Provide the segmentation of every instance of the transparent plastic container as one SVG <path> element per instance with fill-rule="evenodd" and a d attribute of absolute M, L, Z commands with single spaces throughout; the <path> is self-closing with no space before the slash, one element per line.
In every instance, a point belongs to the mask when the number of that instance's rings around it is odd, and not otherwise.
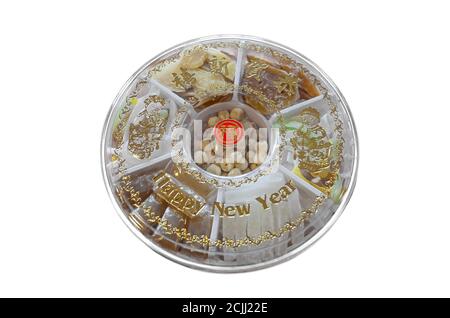
<path fill-rule="evenodd" d="M 219 35 L 188 41 L 165 51 L 146 63 L 128 80 L 115 99 L 105 122 L 101 148 L 103 175 L 108 192 L 119 215 L 136 236 L 158 253 L 181 264 L 194 268 L 218 272 L 240 272 L 264 268 L 292 258 L 320 238 L 335 222 L 347 204 L 355 185 L 358 153 L 357 138 L 353 121 L 345 99 L 327 75 L 308 59 L 296 52 L 279 44 L 258 38 L 238 35 Z"/>

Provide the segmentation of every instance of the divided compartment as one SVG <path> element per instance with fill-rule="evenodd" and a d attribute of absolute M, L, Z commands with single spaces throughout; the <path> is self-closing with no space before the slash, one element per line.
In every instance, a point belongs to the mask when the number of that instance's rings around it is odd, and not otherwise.
<path fill-rule="evenodd" d="M 196 114 L 191 105 L 162 85 L 151 79 L 147 85 L 151 88 L 146 93 L 137 98 L 137 103 L 133 108 L 129 117 L 127 126 L 124 132 L 122 150 L 122 155 L 126 162 L 127 169 L 127 173 L 131 173 L 151 166 L 159 162 L 170 158 L 171 146 L 171 134 L 176 115 L 180 107 L 187 107 L 187 116 L 191 118 Z M 150 157 L 141 159 L 137 158 L 128 150 L 129 124 L 134 122 L 141 111 L 145 109 L 144 100 L 151 95 L 155 95 L 163 97 L 166 101 L 166 105 L 160 108 L 169 110 L 169 117 L 165 127 L 165 133 L 159 143 L 159 148 L 152 153 Z M 115 181 L 121 176 L 115 175 L 114 179 Z M 154 106 L 150 106 L 151 110 Z"/>
<path fill-rule="evenodd" d="M 185 148 L 184 150 L 187 155 L 187 159 L 190 166 L 197 170 L 209 178 L 214 178 L 221 182 L 225 182 L 230 179 L 238 181 L 243 178 L 254 176 L 261 169 L 266 168 L 276 151 L 276 146 L 279 141 L 278 135 L 272 136 L 271 131 L 271 124 L 267 119 L 252 108 L 244 104 L 233 101 L 228 102 L 219 103 L 206 108 L 195 116 L 189 127 L 191 138 L 189 143 L 184 143 Z M 194 120 L 201 120 L 202 124 L 202 135 L 207 125 L 208 119 L 211 115 L 215 114 L 222 110 L 230 110 L 234 108 L 240 108 L 244 110 L 250 121 L 254 122 L 258 128 L 267 128 L 268 155 L 265 161 L 255 169 L 249 172 L 235 176 L 221 176 L 210 173 L 197 164 L 193 159 L 194 145 L 193 139 L 194 133 Z"/>
<path fill-rule="evenodd" d="M 159 72 L 153 74 L 152 80 L 169 90 L 181 100 L 187 101 L 198 111 L 208 106 L 221 102 L 229 101 L 232 99 L 235 79 L 236 59 L 238 55 L 238 47 L 215 47 L 207 44 L 200 46 L 190 46 L 173 54 L 168 58 L 166 63 L 161 68 Z"/>
<path fill-rule="evenodd" d="M 239 188 L 230 189 L 228 188 L 220 188 L 217 196 L 216 201 L 223 203 L 227 206 L 233 206 L 249 204 L 250 206 L 249 214 L 241 216 L 236 211 L 236 216 L 232 217 L 220 216 L 218 209 L 215 209 L 211 234 L 211 238 L 215 240 L 218 239 L 222 240 L 226 239 L 239 240 L 247 237 L 251 238 L 255 238 L 262 235 L 268 231 L 273 232 L 278 230 L 284 224 L 290 220 L 291 211 L 286 209 L 286 203 L 282 203 L 283 207 L 271 206 L 268 210 L 264 210 L 261 204 L 254 199 L 267 193 L 271 193 L 276 191 L 288 181 L 280 172 L 263 177 L 253 184 L 249 185 L 244 185 Z M 211 246 L 209 250 L 215 254 L 214 260 L 218 259 L 227 262 L 232 262 L 237 264 L 254 263 L 265 259 L 269 259 L 277 255 L 281 255 L 288 245 L 288 237 L 283 236 L 283 238 L 267 241 L 255 246 L 227 247 L 220 249 Z M 294 197 L 290 205 L 297 205 L 300 210 L 300 206 Z M 293 194 L 297 197 L 297 192 Z M 245 192 L 245 196 L 241 195 Z"/>
<path fill-rule="evenodd" d="M 275 88 L 275 82 L 279 81 L 282 77 L 289 78 L 294 77 L 297 81 L 296 89 L 293 90 L 297 92 L 292 98 L 295 99 L 290 101 L 289 93 L 284 95 L 287 104 L 281 107 L 281 113 L 291 107 L 301 106 L 322 99 L 322 95 L 318 89 L 296 66 L 284 64 L 280 61 L 266 54 L 249 49 L 246 45 L 241 45 L 240 50 L 239 59 L 237 62 L 237 70 L 236 75 L 239 76 L 239 80 L 235 81 L 236 87 L 236 91 L 239 85 L 245 84 L 260 91 L 264 91 L 265 95 L 270 94 L 266 87 Z M 253 62 L 258 61 L 267 62 L 268 67 L 273 73 L 268 72 L 266 77 L 272 80 L 274 85 L 263 85 L 263 81 L 256 82 L 245 77 L 245 73 L 249 71 L 247 66 Z M 237 99 L 255 109 L 260 109 L 262 114 L 269 118 L 276 115 L 262 103 L 258 106 L 253 106 L 245 101 L 245 93 L 239 92 Z M 260 74 L 262 79 L 266 71 L 264 68 Z M 290 84 L 288 80 L 285 84 L 286 89 Z M 304 92 L 307 86 L 308 93 Z M 259 104 L 255 99 L 253 103 Z M 305 85 L 300 84 L 305 81 Z M 283 96 L 283 94 L 278 94 L 278 96 Z M 242 44 L 247 43 L 243 40 Z"/>
<path fill-rule="evenodd" d="M 335 138 L 333 130 L 334 126 L 333 120 L 329 113 L 329 105 L 326 99 L 322 95 L 306 101 L 296 104 L 281 111 L 285 124 L 289 123 L 290 119 L 291 118 L 298 115 L 301 111 L 310 107 L 316 110 L 320 113 L 320 126 L 325 128 L 329 140 L 335 141 Z M 292 136 L 293 132 L 288 129 L 286 136 L 287 142 L 287 146 L 284 151 L 280 165 L 280 168 L 285 174 L 290 175 L 295 182 L 316 195 L 328 195 L 310 183 L 299 176 L 292 171 L 296 165 L 296 161 L 294 159 L 294 154 L 293 149 L 290 143 L 290 139 Z M 272 125 L 277 126 L 277 121 L 279 117 L 277 115 L 273 115 L 270 120 Z"/>
<path fill-rule="evenodd" d="M 166 159 L 156 161 L 149 165 L 145 167 L 140 167 L 140 169 L 136 169 L 133 171 L 127 171 L 124 175 L 124 177 L 130 177 L 131 184 L 135 191 L 139 192 L 141 201 L 144 202 L 153 192 L 153 182 L 152 178 L 154 174 L 161 170 L 165 169 L 168 162 L 169 158 L 164 158 Z M 132 212 L 136 210 L 134 198 L 129 192 L 123 190 L 122 198 L 123 200 L 122 207 L 127 210 L 125 211 Z M 116 177 L 113 181 L 114 186 L 119 186 L 120 178 Z"/>
<path fill-rule="evenodd" d="M 175 167 L 170 157 L 163 159 L 160 157 L 158 161 L 131 174 L 134 180 L 142 176 L 148 180 L 147 187 L 149 190 L 144 201 L 142 202 L 141 207 L 131 210 L 129 216 L 130 221 L 138 227 L 142 233 L 152 239 L 158 245 L 168 250 L 178 253 L 185 254 L 189 254 L 199 259 L 205 259 L 208 254 L 208 249 L 198 245 L 187 244 L 182 240 L 178 239 L 175 234 L 167 235 L 161 226 L 148 223 L 142 207 L 157 206 L 157 211 L 153 210 L 158 216 L 167 221 L 173 226 L 180 228 L 186 228 L 190 233 L 200 235 L 209 234 L 212 224 L 212 219 L 210 215 L 211 207 L 211 201 L 215 200 L 217 191 L 212 191 L 206 196 L 202 196 L 206 202 L 204 209 L 202 209 L 199 215 L 190 218 L 176 211 L 164 201 L 158 198 L 154 191 L 155 185 L 152 177 L 161 170 L 166 171 L 183 189 L 194 192 L 201 196 L 197 187 L 188 185 L 178 178 L 174 172 Z"/>

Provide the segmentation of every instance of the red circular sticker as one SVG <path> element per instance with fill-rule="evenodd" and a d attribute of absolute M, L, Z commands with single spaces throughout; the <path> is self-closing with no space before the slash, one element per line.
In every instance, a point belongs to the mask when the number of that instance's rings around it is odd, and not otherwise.
<path fill-rule="evenodd" d="M 217 141 L 218 142 L 223 145 L 228 145 L 235 144 L 243 137 L 244 133 L 244 128 L 241 122 L 236 120 L 230 119 L 226 119 L 218 122 L 214 127 L 214 134 Z"/>

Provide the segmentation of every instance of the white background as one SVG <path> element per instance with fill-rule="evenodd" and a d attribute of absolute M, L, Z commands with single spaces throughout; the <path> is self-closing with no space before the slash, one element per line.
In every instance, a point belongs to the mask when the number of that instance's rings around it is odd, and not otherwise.
<path fill-rule="evenodd" d="M 0 3 L 0 95 L 1 99 L 0 250 L 0 296 L 95 296 L 196 297 L 429 296 L 450 296 L 449 120 L 450 22 L 448 1 L 245 1 L 126 1 L 9 1 Z M 225 275 L 205 273 L 182 267 L 159 256 L 134 237 L 116 214 L 103 184 L 100 165 L 100 140 L 103 123 L 113 98 L 130 75 L 150 58 L 169 47 L 192 38 L 221 33 L 237 33 L 265 37 L 292 47 L 318 63 L 333 79 L 348 100 L 358 128 L 361 154 L 358 180 L 354 194 L 345 212 L 328 234 L 302 255 L 282 265 L 253 273 Z"/>

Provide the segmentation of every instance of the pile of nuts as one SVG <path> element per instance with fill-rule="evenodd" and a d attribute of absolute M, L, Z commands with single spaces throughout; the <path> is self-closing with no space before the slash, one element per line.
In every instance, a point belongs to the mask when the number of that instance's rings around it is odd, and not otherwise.
<path fill-rule="evenodd" d="M 238 176 L 249 172 L 257 168 L 267 158 L 268 148 L 268 142 L 265 140 L 258 140 L 262 138 L 258 134 L 258 128 L 254 122 L 249 121 L 248 117 L 244 110 L 236 107 L 230 110 L 222 110 L 208 118 L 207 123 L 204 123 L 203 132 L 202 150 L 198 150 L 194 152 L 194 161 L 211 174 L 222 176 Z M 245 132 L 245 143 L 241 150 L 236 144 L 224 145 L 217 141 L 214 134 L 214 127 L 219 121 L 230 119 L 238 121 L 243 125 Z"/>

